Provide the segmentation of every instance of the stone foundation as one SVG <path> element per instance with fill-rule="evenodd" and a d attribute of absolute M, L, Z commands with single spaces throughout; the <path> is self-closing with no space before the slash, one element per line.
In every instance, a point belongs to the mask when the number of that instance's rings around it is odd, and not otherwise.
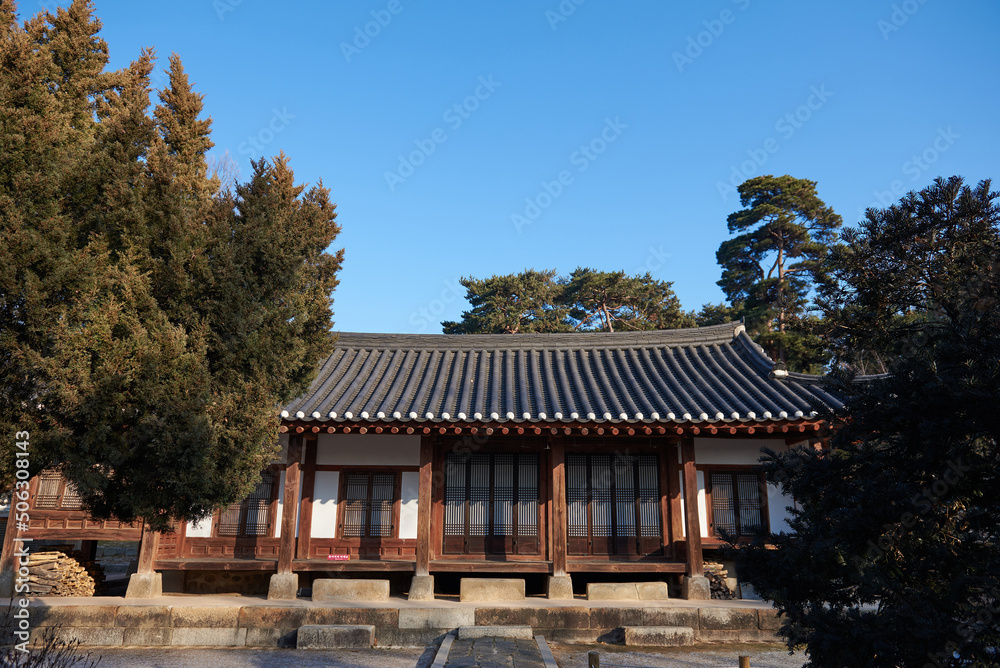
<path fill-rule="evenodd" d="M 129 583 L 127 587 L 126 598 L 156 598 L 162 596 L 162 574 L 158 573 L 132 573 L 129 578 Z"/>
<path fill-rule="evenodd" d="M 660 631 L 637 631 L 636 627 L 688 627 L 695 641 L 750 642 L 781 642 L 775 632 L 780 624 L 773 608 L 681 607 L 562 606 L 556 607 L 438 605 L 430 608 L 394 607 L 334 607 L 304 604 L 214 605 L 69 605 L 33 601 L 30 607 L 31 641 L 38 643 L 46 629 L 61 627 L 55 632 L 65 640 L 76 639 L 85 647 L 114 646 L 295 647 L 300 629 L 309 626 L 373 626 L 375 646 L 423 646 L 460 627 L 526 627 L 552 641 L 585 643 L 625 641 L 630 636 L 633 642 L 653 642 Z"/>
<path fill-rule="evenodd" d="M 389 600 L 390 584 L 388 580 L 348 579 L 322 578 L 314 580 L 312 586 L 312 600 L 317 602 L 330 601 L 361 602 L 383 602 Z"/>
<path fill-rule="evenodd" d="M 460 585 L 460 602 L 489 602 L 521 601 L 525 600 L 525 579 L 507 578 L 462 578 Z"/>
<path fill-rule="evenodd" d="M 668 600 L 668 591 L 666 582 L 640 582 L 636 583 L 588 583 L 587 588 L 587 596 L 589 601 L 631 601 L 654 600 Z"/>
<path fill-rule="evenodd" d="M 434 576 L 430 575 L 414 575 L 412 579 L 408 594 L 408 600 L 418 600 L 416 601 L 434 600 Z"/>

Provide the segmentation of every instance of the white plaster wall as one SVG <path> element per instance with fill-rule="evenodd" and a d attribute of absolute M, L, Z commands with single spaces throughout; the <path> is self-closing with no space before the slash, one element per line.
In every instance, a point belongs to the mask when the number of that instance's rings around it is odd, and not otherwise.
<path fill-rule="evenodd" d="M 701 532 L 701 536 L 706 539 L 709 535 L 706 489 L 704 472 L 697 470 L 698 501 L 699 511 L 699 520 Z"/>
<path fill-rule="evenodd" d="M 707 502 L 705 486 L 705 479 L 703 471 L 696 471 L 700 529 L 702 537 L 706 538 L 709 536 L 707 514 Z M 683 488 L 684 484 L 683 471 L 678 471 L 679 486 L 682 491 L 680 502 L 682 522 L 683 536 L 686 538 L 688 534 L 687 529 L 687 517 L 685 509 Z"/>
<path fill-rule="evenodd" d="M 318 438 L 316 465 L 372 466 L 383 465 L 408 466 L 419 466 L 420 437 L 416 435 L 366 434 L 320 434 Z"/>
<path fill-rule="evenodd" d="M 186 537 L 211 537 L 214 518 L 214 516 L 209 516 L 198 522 L 188 522 L 186 530 Z"/>
<path fill-rule="evenodd" d="M 401 498 L 399 532 L 399 539 L 417 539 L 417 527 L 419 476 L 419 472 L 403 472 L 401 480 Z"/>
<path fill-rule="evenodd" d="M 694 438 L 695 460 L 697 464 L 722 465 L 758 465 L 761 454 L 761 449 L 765 447 L 778 452 L 784 451 L 786 447 L 784 441 L 780 439 L 736 439 Z"/>
<path fill-rule="evenodd" d="M 682 519 L 681 524 L 682 534 L 686 539 L 687 535 L 687 521 L 686 519 L 684 485 L 683 470 L 678 471 L 679 490 L 681 490 L 680 499 L 681 517 Z"/>
<path fill-rule="evenodd" d="M 786 508 L 794 505 L 793 500 L 789 497 L 782 494 L 779 487 L 775 485 L 767 484 L 768 504 L 768 511 L 770 527 L 771 532 L 775 533 L 786 532 L 790 531 L 788 521 L 790 515 Z"/>
<path fill-rule="evenodd" d="M 785 451 L 787 447 L 783 439 L 728 439 L 694 438 L 696 464 L 725 465 L 756 465 L 760 463 L 761 449 L 766 447 L 777 452 Z M 766 487 L 770 530 L 775 533 L 789 530 L 787 522 L 789 515 L 786 508 L 793 505 L 792 498 L 783 495 L 778 487 L 770 484 Z M 707 502 L 704 491 L 705 485 L 703 473 L 699 471 L 699 502 L 703 536 L 708 536 L 707 517 Z"/>
<path fill-rule="evenodd" d="M 287 478 L 283 469 L 279 475 L 279 487 L 276 518 L 275 537 L 280 537 L 282 524 L 284 497 L 285 478 Z M 301 503 L 303 488 L 303 480 L 304 474 L 300 470 L 298 507 L 301 509 Z M 296 514 L 295 536 L 299 536 L 299 524 L 301 516 L 301 512 Z"/>
<path fill-rule="evenodd" d="M 313 504 L 311 528 L 311 536 L 315 538 L 331 538 L 336 537 L 337 508 L 339 484 L 339 471 L 316 471 L 314 481 Z"/>

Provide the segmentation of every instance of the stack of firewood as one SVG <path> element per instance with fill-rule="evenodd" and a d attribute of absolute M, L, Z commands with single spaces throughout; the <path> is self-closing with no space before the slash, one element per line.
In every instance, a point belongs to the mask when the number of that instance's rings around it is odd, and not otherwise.
<path fill-rule="evenodd" d="M 722 563 L 715 562 L 705 562 L 705 575 L 709 581 L 711 592 L 711 599 L 731 600 L 736 598 L 735 594 L 729 587 L 727 583 L 728 576 L 728 572 Z"/>
<path fill-rule="evenodd" d="M 29 553 L 27 567 L 29 575 L 30 591 L 31 595 L 66 596 L 94 596 L 96 586 L 95 579 L 81 563 L 61 551 Z"/>

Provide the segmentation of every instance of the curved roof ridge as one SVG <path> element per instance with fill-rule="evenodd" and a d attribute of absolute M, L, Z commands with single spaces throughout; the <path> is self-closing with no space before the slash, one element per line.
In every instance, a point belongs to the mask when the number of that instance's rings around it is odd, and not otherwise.
<path fill-rule="evenodd" d="M 744 327 L 740 321 L 711 326 L 677 329 L 616 332 L 578 332 L 499 334 L 423 334 L 342 332 L 338 333 L 337 347 L 373 348 L 474 349 L 576 349 L 581 348 L 667 346 L 699 345 L 731 341 Z"/>

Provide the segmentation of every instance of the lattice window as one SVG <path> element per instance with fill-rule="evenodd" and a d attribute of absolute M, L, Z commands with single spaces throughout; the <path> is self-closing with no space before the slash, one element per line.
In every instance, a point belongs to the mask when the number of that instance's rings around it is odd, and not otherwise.
<path fill-rule="evenodd" d="M 60 495 L 60 491 L 63 485 L 63 478 L 58 472 L 52 471 L 43 471 L 39 476 L 39 480 L 35 500 L 34 507 L 41 509 L 54 509 L 59 508 Z"/>
<path fill-rule="evenodd" d="M 533 453 L 481 453 L 467 454 L 451 452 L 447 454 L 445 464 L 445 535 L 480 537 L 493 536 L 538 537 L 538 455 Z"/>
<path fill-rule="evenodd" d="M 81 498 L 75 486 L 68 481 L 64 481 L 63 494 L 61 508 L 66 509 L 81 509 Z"/>
<path fill-rule="evenodd" d="M 40 473 L 37 491 L 34 500 L 34 507 L 40 509 L 52 509 L 75 510 L 82 508 L 81 499 L 74 485 L 66 480 L 59 472 L 49 470 Z"/>
<path fill-rule="evenodd" d="M 754 472 L 726 472 L 712 471 L 709 476 L 710 489 L 712 501 L 712 521 L 715 532 L 720 536 L 724 534 L 733 537 L 751 536 L 764 530 L 761 474 Z"/>
<path fill-rule="evenodd" d="M 262 473 L 261 479 L 249 496 L 241 502 L 229 506 L 221 512 L 216 535 L 226 537 L 266 537 L 272 534 L 271 506 L 277 497 L 277 475 L 272 471 L 266 471 Z"/>
<path fill-rule="evenodd" d="M 343 491 L 343 518 L 341 528 L 342 538 L 386 538 L 395 536 L 395 528 L 394 521 L 397 480 L 396 472 L 376 472 L 349 472 L 344 474 Z"/>
<path fill-rule="evenodd" d="M 569 537 L 583 539 L 662 538 L 658 461 L 656 455 L 567 454 L 566 459 L 567 528 Z"/>

